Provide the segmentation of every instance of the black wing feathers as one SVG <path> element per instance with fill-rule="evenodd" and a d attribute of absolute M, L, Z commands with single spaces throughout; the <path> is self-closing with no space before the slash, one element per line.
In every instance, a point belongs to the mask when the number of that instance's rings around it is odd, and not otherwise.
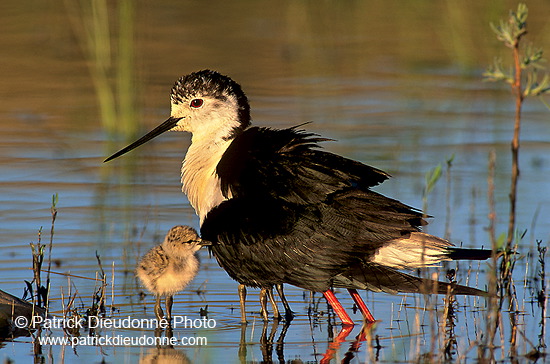
<path fill-rule="evenodd" d="M 212 249 L 219 263 L 231 277 L 245 285 L 263 287 L 285 283 L 315 291 L 325 291 L 332 285 L 350 288 L 364 288 L 389 292 L 402 291 L 417 291 L 423 280 L 371 262 L 375 253 L 390 241 L 402 238 L 413 232 L 417 232 L 425 222 L 420 212 L 398 201 L 374 192 L 370 188 L 386 180 L 390 175 L 373 167 L 320 150 L 318 143 L 328 140 L 295 128 L 280 130 L 251 127 L 236 137 L 224 154 L 216 168 L 222 192 L 227 199 L 208 213 L 201 227 L 202 238 L 213 242 Z M 459 288 L 468 295 L 478 291 Z"/>
<path fill-rule="evenodd" d="M 418 230 L 423 221 L 419 212 L 397 201 L 373 192 L 369 189 L 390 177 L 382 171 L 319 149 L 318 143 L 327 140 L 294 128 L 280 130 L 252 127 L 236 137 L 222 157 L 216 171 L 220 179 L 222 192 L 228 199 L 209 212 L 201 228 L 202 239 L 214 242 L 212 249 L 221 266 L 237 281 L 254 286 L 259 286 L 284 282 L 313 290 L 327 290 L 334 276 L 372 256 L 387 241 Z"/>
<path fill-rule="evenodd" d="M 227 197 L 266 196 L 295 203 L 304 204 L 314 203 L 324 199 L 328 194 L 346 187 L 359 186 L 366 188 L 374 186 L 384 181 L 390 176 L 382 171 L 328 152 L 320 151 L 318 143 L 329 139 L 321 138 L 314 134 L 298 130 L 294 128 L 279 130 L 265 128 L 253 127 L 248 129 L 235 139 L 224 154 L 217 167 L 217 173 L 220 177 L 222 193 Z"/>
<path fill-rule="evenodd" d="M 392 268 L 370 263 L 372 264 L 365 264 L 357 265 L 340 275 L 336 276 L 333 283 L 335 287 L 342 287 L 347 288 L 351 285 L 365 289 L 376 291 L 381 291 L 393 294 L 400 292 L 417 293 L 423 293 L 428 294 L 432 293 L 445 294 L 450 293 L 454 294 L 487 296 L 487 292 L 478 289 L 452 283 L 440 282 L 430 279 L 413 276 L 396 270 Z"/>

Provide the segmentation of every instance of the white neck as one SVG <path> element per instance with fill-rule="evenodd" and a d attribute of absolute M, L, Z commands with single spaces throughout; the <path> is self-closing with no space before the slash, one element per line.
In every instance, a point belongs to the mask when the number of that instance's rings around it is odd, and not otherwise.
<path fill-rule="evenodd" d="M 187 195 L 190 202 L 200 219 L 201 226 L 208 212 L 226 199 L 223 195 L 221 191 L 219 178 L 216 172 L 216 168 L 222 156 L 233 140 L 224 140 L 218 139 L 218 142 L 214 143 L 207 137 L 202 138 L 194 134 L 189 148 L 183 162 L 181 174 L 182 190 Z"/>

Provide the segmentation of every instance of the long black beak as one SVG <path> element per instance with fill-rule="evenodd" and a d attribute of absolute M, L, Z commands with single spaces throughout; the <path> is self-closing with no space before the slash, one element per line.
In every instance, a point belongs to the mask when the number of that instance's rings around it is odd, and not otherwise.
<path fill-rule="evenodd" d="M 152 130 L 136 141 L 115 153 L 109 157 L 104 160 L 104 163 L 123 155 L 132 150 L 152 139 L 161 134 L 175 127 L 177 123 L 181 118 L 170 117 L 170 118 Z"/>

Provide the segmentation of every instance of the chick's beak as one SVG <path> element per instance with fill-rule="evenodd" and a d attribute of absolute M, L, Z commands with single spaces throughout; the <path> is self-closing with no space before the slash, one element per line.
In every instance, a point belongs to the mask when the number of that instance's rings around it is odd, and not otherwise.
<path fill-rule="evenodd" d="M 204 246 L 210 246 L 213 244 L 209 241 L 201 239 L 198 243 L 199 245 Z"/>
<path fill-rule="evenodd" d="M 136 141 L 125 147 L 104 160 L 104 163 L 123 155 L 132 150 L 163 133 L 170 130 L 176 126 L 178 122 L 181 118 L 171 117 L 152 130 Z"/>

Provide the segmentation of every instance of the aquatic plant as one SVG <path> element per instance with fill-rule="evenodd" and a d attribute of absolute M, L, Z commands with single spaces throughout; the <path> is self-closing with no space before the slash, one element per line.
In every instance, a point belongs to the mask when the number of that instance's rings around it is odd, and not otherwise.
<path fill-rule="evenodd" d="M 520 174 L 519 163 L 520 136 L 522 109 L 525 98 L 531 96 L 538 96 L 548 106 L 541 97 L 550 92 L 550 82 L 549 75 L 542 66 L 543 58 L 543 51 L 529 44 L 524 46 L 522 41 L 527 33 L 527 22 L 528 10 L 526 4 L 520 3 L 515 11 L 511 11 L 506 21 L 501 20 L 497 25 L 491 24 L 492 29 L 496 33 L 497 39 L 512 51 L 512 65 L 505 71 L 501 59 L 496 59 L 484 74 L 485 80 L 492 81 L 506 82 L 510 85 L 515 101 L 515 110 L 513 135 L 511 143 L 512 165 L 510 191 L 509 195 L 510 205 L 507 236 L 499 239 L 495 238 L 495 218 L 493 189 L 494 190 L 493 180 L 495 160 L 495 152 L 490 155 L 489 169 L 490 177 L 489 182 L 490 224 L 489 228 L 493 250 L 493 266 L 497 268 L 496 255 L 497 249 L 504 254 L 499 267 L 499 276 L 494 272 L 490 279 L 490 293 L 494 297 L 498 289 L 500 296 L 500 302 L 498 308 L 493 297 L 489 301 L 489 315 L 487 323 L 488 337 L 485 346 L 489 348 L 490 358 L 493 358 L 493 343 L 498 327 L 503 324 L 501 309 L 506 301 L 508 305 L 510 330 L 509 347 L 509 357 L 517 359 L 518 314 L 520 310 L 512 275 L 515 264 L 518 258 L 517 249 L 518 243 L 524 236 L 527 231 L 519 232 L 516 226 L 517 187 Z M 481 353 L 481 357 L 485 359 L 485 354 Z"/>
<path fill-rule="evenodd" d="M 535 48 L 531 45 L 522 46 L 521 40 L 527 33 L 527 22 L 528 10 L 526 4 L 520 3 L 516 11 L 511 11 L 507 21 L 501 21 L 498 25 L 490 24 L 498 38 L 504 45 L 512 50 L 513 64 L 508 71 L 503 69 L 502 60 L 497 58 L 484 74 L 485 80 L 505 82 L 510 85 L 515 99 L 514 133 L 511 144 L 512 160 L 512 167 L 510 197 L 510 209 L 507 240 L 506 245 L 506 252 L 509 252 L 516 233 L 515 223 L 516 213 L 517 187 L 519 175 L 519 159 L 521 115 L 524 99 L 529 96 L 539 96 L 544 103 L 543 95 L 550 93 L 550 76 L 541 64 L 544 62 L 542 49 Z"/>

